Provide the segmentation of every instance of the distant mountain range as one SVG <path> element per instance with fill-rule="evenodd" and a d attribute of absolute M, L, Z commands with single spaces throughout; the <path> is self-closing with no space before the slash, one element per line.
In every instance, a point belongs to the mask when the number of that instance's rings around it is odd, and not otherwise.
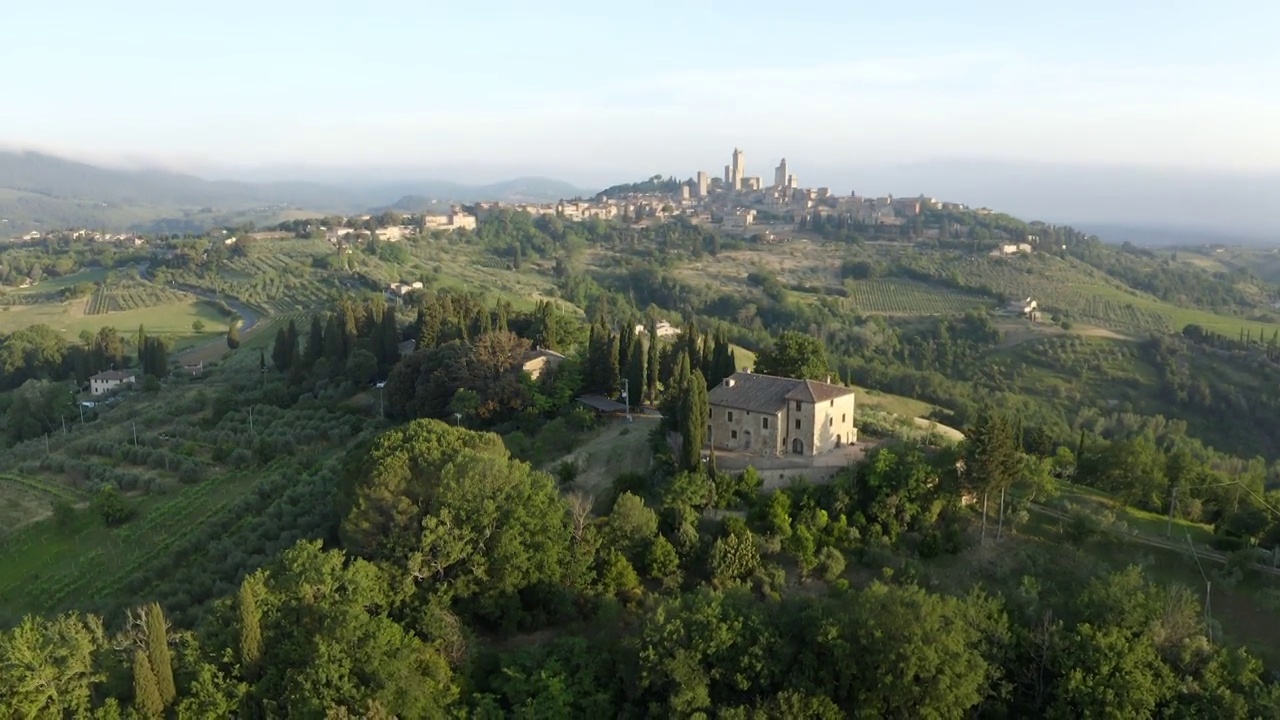
<path fill-rule="evenodd" d="M 195 231 L 218 225 L 252 221 L 262 225 L 291 217 L 360 212 L 390 208 L 419 212 L 453 202 L 497 201 L 512 202 L 550 202 L 594 193 L 557 180 L 531 177 L 478 186 L 431 180 L 356 184 L 349 186 L 303 182 L 264 182 L 214 181 L 162 170 L 113 170 L 33 152 L 0 152 L 0 238 L 20 235 L 31 230 L 82 227 L 113 231 L 162 232 Z"/>

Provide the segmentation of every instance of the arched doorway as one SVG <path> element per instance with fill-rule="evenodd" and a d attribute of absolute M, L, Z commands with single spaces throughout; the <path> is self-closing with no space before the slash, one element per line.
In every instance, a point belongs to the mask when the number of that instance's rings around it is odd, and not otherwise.
<path fill-rule="evenodd" d="M 804 450 L 804 446 L 802 440 L 798 438 L 794 438 L 792 444 L 792 450 L 793 454 L 803 454 Z"/>
<path fill-rule="evenodd" d="M 835 436 L 835 447 L 838 448 L 842 447 L 842 439 L 840 435 Z"/>
<path fill-rule="evenodd" d="M 750 431 L 744 431 L 743 440 L 743 450 L 751 450 L 751 445 L 752 439 Z"/>

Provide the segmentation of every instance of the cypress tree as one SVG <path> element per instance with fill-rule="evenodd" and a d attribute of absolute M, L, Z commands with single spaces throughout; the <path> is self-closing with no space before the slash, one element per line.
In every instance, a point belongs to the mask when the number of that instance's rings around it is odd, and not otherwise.
<path fill-rule="evenodd" d="M 439 343 L 442 326 L 440 308 L 434 301 L 429 301 L 419 308 L 415 322 L 415 337 L 418 349 L 430 349 L 436 347 Z"/>
<path fill-rule="evenodd" d="M 287 329 L 288 345 L 290 350 L 288 364 L 290 368 L 298 366 L 300 361 L 300 357 L 299 342 L 300 338 L 298 329 L 295 321 L 291 319 L 288 324 Z"/>
<path fill-rule="evenodd" d="M 283 372 L 289 368 L 289 364 L 292 354 L 288 346 L 288 331 L 284 328 L 280 328 L 275 335 L 273 347 L 272 358 L 273 363 L 278 371 Z"/>
<path fill-rule="evenodd" d="M 345 363 L 347 354 L 344 330 L 338 315 L 330 314 L 324 334 L 325 348 L 325 356 L 334 368 Z"/>
<path fill-rule="evenodd" d="M 228 348 L 234 350 L 240 347 L 239 321 L 237 320 L 231 323 L 227 333 L 226 340 Z"/>
<path fill-rule="evenodd" d="M 147 336 L 144 329 L 144 325 L 140 324 L 137 332 L 136 341 L 139 363 L 144 365 L 144 359 Z"/>
<path fill-rule="evenodd" d="M 711 383 L 709 379 L 714 373 L 714 348 L 711 334 L 709 333 L 702 336 L 700 349 L 701 365 L 700 369 L 709 386 Z"/>
<path fill-rule="evenodd" d="M 166 619 L 158 603 L 151 603 L 146 609 L 145 614 L 147 641 L 147 656 L 161 699 L 166 706 L 173 702 L 176 696 L 176 688 L 173 675 L 171 655 L 168 643 Z"/>
<path fill-rule="evenodd" d="M 689 356 L 691 372 L 701 372 L 702 368 L 701 336 L 695 324 L 692 321 L 688 323 L 681 336 L 683 344 Z"/>
<path fill-rule="evenodd" d="M 393 308 L 388 307 L 383 313 L 379 329 L 379 339 L 375 346 L 380 348 L 381 354 L 380 360 L 385 372 L 399 360 L 399 328 L 395 312 Z"/>
<path fill-rule="evenodd" d="M 312 365 L 325 355 L 324 334 L 324 330 L 323 323 L 319 315 L 313 315 L 311 320 L 306 355 L 306 361 L 308 365 Z"/>
<path fill-rule="evenodd" d="M 681 353 L 678 360 L 670 382 L 664 390 L 661 407 L 661 413 L 665 422 L 670 430 L 682 431 L 685 420 L 683 402 L 689 390 L 691 374 L 688 353 Z"/>
<path fill-rule="evenodd" d="M 343 337 L 343 361 L 354 350 L 356 341 L 359 336 L 357 309 L 353 302 L 345 298 L 339 304 L 339 311 L 341 322 L 340 327 Z"/>
<path fill-rule="evenodd" d="M 646 370 L 645 362 L 646 356 L 641 340 L 637 337 L 634 342 L 633 347 L 630 353 L 629 363 L 626 369 L 629 393 L 628 404 L 633 405 L 642 405 L 645 394 Z"/>
<path fill-rule="evenodd" d="M 157 685 L 157 680 L 151 667 L 146 654 L 140 648 L 134 653 L 133 672 L 134 700 L 134 708 L 142 718 L 163 718 L 164 703 Z"/>
<path fill-rule="evenodd" d="M 240 635 L 239 644 L 240 662 L 243 675 L 247 680 L 256 678 L 262 654 L 261 613 L 256 606 L 256 593 L 248 578 L 240 586 L 238 597 L 239 627 Z"/>
<path fill-rule="evenodd" d="M 621 382 L 621 371 L 618 363 L 619 351 L 619 336 L 613 334 L 606 331 L 607 342 L 604 346 L 603 364 L 603 387 L 606 393 L 612 395 L 617 392 Z"/>
<path fill-rule="evenodd" d="M 701 463 L 701 450 L 706 441 L 709 406 L 708 390 L 704 379 L 700 373 L 691 372 L 689 376 L 688 389 L 684 394 L 681 409 L 682 467 L 687 470 L 698 470 Z"/>
<path fill-rule="evenodd" d="M 161 379 L 167 377 L 169 373 L 167 349 L 162 339 L 157 337 L 148 337 L 145 341 L 142 357 L 143 371 L 144 375 L 151 375 Z"/>
<path fill-rule="evenodd" d="M 658 393 L 660 366 L 660 352 L 655 323 L 651 321 L 648 327 L 647 366 L 647 374 L 645 388 L 646 395 L 651 402 L 656 402 L 658 398 Z"/>
<path fill-rule="evenodd" d="M 636 335 L 634 329 L 634 323 L 630 321 L 625 321 L 619 330 L 618 339 L 618 367 L 623 370 L 629 368 L 631 355 L 635 347 L 636 339 Z"/>

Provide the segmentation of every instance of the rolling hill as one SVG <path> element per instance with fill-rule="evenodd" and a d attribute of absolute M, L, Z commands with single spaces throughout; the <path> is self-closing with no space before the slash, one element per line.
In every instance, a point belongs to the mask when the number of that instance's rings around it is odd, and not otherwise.
<path fill-rule="evenodd" d="M 262 225 L 303 210 L 314 216 L 388 208 L 410 210 L 435 203 L 493 200 L 512 202 L 544 202 L 590 194 L 569 184 L 545 178 L 525 177 L 478 187 L 432 180 L 334 185 L 297 181 L 252 183 L 229 180 L 209 180 L 185 174 L 159 170 L 120 170 L 100 167 L 34 152 L 0 152 L 0 238 L 17 236 L 31 230 L 85 227 L 113 231 L 163 232 L 196 231 L 213 226 L 251 221 Z M 396 197 L 403 198 L 393 205 L 387 205 Z"/>

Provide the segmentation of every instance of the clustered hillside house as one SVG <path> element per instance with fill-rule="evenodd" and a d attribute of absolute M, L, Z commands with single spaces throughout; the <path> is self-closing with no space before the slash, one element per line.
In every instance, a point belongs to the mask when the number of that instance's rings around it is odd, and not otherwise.
<path fill-rule="evenodd" d="M 857 441 L 857 431 L 854 425 L 855 398 L 853 389 L 829 383 L 756 374 L 748 371 L 734 373 L 709 392 L 711 418 L 708 439 L 714 449 L 743 452 L 763 456 L 780 456 L 786 454 L 812 456 L 826 453 Z"/>
<path fill-rule="evenodd" d="M 531 379 L 537 380 L 546 372 L 555 368 L 565 359 L 564 355 L 551 350 L 539 347 L 525 353 L 521 358 L 521 364 L 520 369 L 530 375 Z"/>

